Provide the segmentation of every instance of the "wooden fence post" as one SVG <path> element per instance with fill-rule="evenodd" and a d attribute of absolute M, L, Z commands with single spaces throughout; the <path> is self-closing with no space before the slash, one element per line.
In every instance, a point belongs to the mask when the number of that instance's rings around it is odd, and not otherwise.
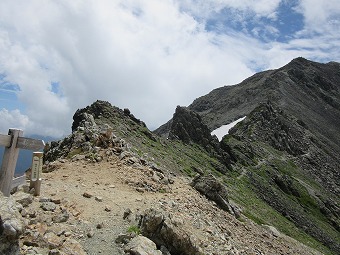
<path fill-rule="evenodd" d="M 30 188 L 34 188 L 35 192 L 34 193 L 35 196 L 39 196 L 40 194 L 40 189 L 42 180 L 41 176 L 42 172 L 43 158 L 43 152 L 33 152 L 32 163 L 31 171 Z"/>
<path fill-rule="evenodd" d="M 11 141 L 9 146 L 5 148 L 5 151 L 4 151 L 2 164 L 0 172 L 0 188 L 4 196 L 10 196 L 11 186 L 12 179 L 14 175 L 16 164 L 19 152 L 19 148 L 16 147 L 17 143 L 18 137 L 23 135 L 23 131 L 18 129 L 9 129 L 8 135 L 12 136 L 11 137 Z"/>

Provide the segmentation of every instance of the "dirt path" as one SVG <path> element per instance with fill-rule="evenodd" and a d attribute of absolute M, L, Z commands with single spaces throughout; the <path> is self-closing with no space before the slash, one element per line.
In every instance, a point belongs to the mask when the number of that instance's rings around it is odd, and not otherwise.
<path fill-rule="evenodd" d="M 173 175 L 174 184 L 162 184 L 159 174 L 145 166 L 127 166 L 114 156 L 108 162 L 104 160 L 99 163 L 90 163 L 84 160 L 72 162 L 58 163 L 58 168 L 54 172 L 44 174 L 40 197 L 36 197 L 33 203 L 25 209 L 28 213 L 29 231 L 21 240 L 22 254 L 33 254 L 37 252 L 47 255 L 54 246 L 45 247 L 37 241 L 30 247 L 28 240 L 32 240 L 32 236 L 46 236 L 46 233 L 52 232 L 65 244 L 67 240 L 72 239 L 80 244 L 78 253 L 64 252 L 64 254 L 124 254 L 120 244 L 116 244 L 115 240 L 120 233 L 126 233 L 129 227 L 136 224 L 134 220 L 136 214 L 140 213 L 148 208 L 153 208 L 170 215 L 202 248 L 206 254 L 320 254 L 286 237 L 277 234 L 246 219 L 239 221 L 229 214 L 217 208 L 214 203 L 206 199 L 188 185 L 189 179 Z M 65 209 L 70 217 L 66 222 L 58 223 L 51 223 L 51 217 L 56 214 L 60 214 Z M 44 211 L 40 208 L 43 200 L 50 201 L 57 201 L 57 208 L 55 212 Z M 156 188 L 158 192 L 146 191 L 145 187 Z M 132 214 L 123 220 L 124 213 L 130 210 Z M 36 215 L 33 219 L 29 213 L 36 211 Z M 56 245 L 56 249 L 62 249 Z M 87 253 L 81 253 L 81 249 Z"/>

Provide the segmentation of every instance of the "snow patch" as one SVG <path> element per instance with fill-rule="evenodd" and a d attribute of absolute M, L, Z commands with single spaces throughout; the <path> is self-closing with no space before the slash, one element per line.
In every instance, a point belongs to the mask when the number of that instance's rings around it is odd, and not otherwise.
<path fill-rule="evenodd" d="M 211 132 L 211 135 L 216 135 L 219 141 L 221 141 L 223 137 L 224 136 L 230 132 L 228 131 L 238 123 L 245 119 L 247 117 L 245 116 L 241 118 L 240 118 L 233 122 L 226 125 L 223 125 L 220 127 Z"/>

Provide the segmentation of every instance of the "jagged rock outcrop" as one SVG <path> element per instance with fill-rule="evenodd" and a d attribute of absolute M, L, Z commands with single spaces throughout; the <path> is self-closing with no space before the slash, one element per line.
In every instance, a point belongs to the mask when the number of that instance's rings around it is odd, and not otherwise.
<path fill-rule="evenodd" d="M 193 143 L 201 145 L 209 153 L 220 160 L 227 168 L 231 168 L 231 159 L 229 154 L 225 151 L 221 150 L 218 140 L 216 136 L 212 136 L 208 128 L 202 121 L 200 115 L 192 111 L 185 107 L 177 106 L 176 111 L 171 122 L 171 126 L 169 132 L 168 139 L 178 139 L 186 143 Z M 221 172 L 226 172 L 226 169 L 220 168 L 217 170 Z"/>
<path fill-rule="evenodd" d="M 71 159 L 75 157 L 79 158 L 81 154 L 90 161 L 97 162 L 102 160 L 103 156 L 98 152 L 102 149 L 106 149 L 106 156 L 115 154 L 132 163 L 141 161 L 135 158 L 132 152 L 129 151 L 128 144 L 125 140 L 119 137 L 119 132 L 131 131 L 131 127 L 138 126 L 134 129 L 140 128 L 143 135 L 152 140 L 155 139 L 153 134 L 146 128 L 145 123 L 134 117 L 127 108 L 122 110 L 105 101 L 98 100 L 91 105 L 82 109 L 77 110 L 73 117 L 72 134 L 59 141 L 53 141 L 47 144 L 44 150 L 44 162 L 52 162 L 64 158 Z M 44 169 L 47 172 L 53 170 L 53 165 Z"/>
<path fill-rule="evenodd" d="M 20 237 L 23 233 L 26 225 L 21 216 L 18 210 L 18 205 L 13 198 L 9 197 L 4 197 L 0 191 L 0 254 L 12 255 L 16 255 L 20 253 L 19 240 Z"/>
<path fill-rule="evenodd" d="M 83 127 L 87 125 L 89 126 L 93 126 L 93 124 L 98 122 L 98 124 L 111 123 L 116 119 L 129 119 L 142 126 L 145 126 L 145 123 L 138 119 L 132 114 L 131 114 L 130 110 L 126 108 L 127 109 L 122 110 L 117 107 L 111 105 L 109 102 L 105 101 L 98 100 L 91 105 L 84 108 L 77 110 L 73 117 L 72 131 L 75 131 L 79 127 Z M 121 123 L 116 123 L 119 124 Z"/>
<path fill-rule="evenodd" d="M 203 124 L 200 115 L 184 107 L 177 106 L 175 113 L 174 113 L 168 138 L 171 139 L 179 139 L 186 143 L 193 142 L 201 145 L 206 148 L 207 146 L 211 146 L 216 147 L 218 143 L 217 139 L 211 136 L 210 132 L 207 126 Z"/>

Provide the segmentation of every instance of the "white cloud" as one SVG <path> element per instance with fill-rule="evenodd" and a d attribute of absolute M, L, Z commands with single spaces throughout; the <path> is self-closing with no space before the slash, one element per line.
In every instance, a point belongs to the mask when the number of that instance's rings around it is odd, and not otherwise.
<path fill-rule="evenodd" d="M 151 128 L 155 128 L 167 121 L 173 114 L 176 105 L 187 105 L 194 99 L 219 86 L 238 83 L 256 71 L 268 68 L 276 68 L 299 56 L 311 57 L 313 59 L 326 59 L 326 49 L 339 59 L 337 35 L 330 28 L 326 34 L 313 39 L 306 36 L 307 27 L 299 34 L 293 35 L 293 40 L 286 43 L 275 42 L 263 43 L 246 32 L 230 30 L 223 32 L 205 30 L 206 19 L 225 8 L 234 9 L 234 14 L 238 13 L 240 21 L 250 16 L 257 18 L 264 17 L 275 21 L 281 1 L 277 0 L 245 1 L 170 0 L 72 1 L 65 0 L 55 1 L 15 1 L 5 0 L 0 2 L 0 74 L 4 74 L 6 81 L 18 86 L 17 98 L 27 107 L 16 112 L 2 110 L 2 114 L 17 120 L 20 127 L 24 118 L 28 121 L 25 127 L 31 131 L 53 135 L 69 134 L 73 114 L 78 108 L 87 106 L 98 99 L 106 100 L 122 108 L 128 107 L 136 117 L 141 118 Z M 312 12 L 308 7 L 307 1 L 301 1 L 298 11 L 303 13 L 307 22 Z M 278 34 L 279 30 L 272 24 L 263 24 L 262 30 L 269 34 Z M 330 23 L 338 12 L 329 16 L 325 10 L 321 15 L 328 15 L 324 20 Z M 51 84 L 58 84 L 57 90 Z M 309 49 L 302 46 L 311 45 Z M 254 29 L 254 33 L 261 31 Z"/>
<path fill-rule="evenodd" d="M 177 0 L 178 3 L 184 10 L 194 14 L 196 16 L 202 17 L 202 15 L 205 17 L 210 17 L 211 15 L 215 15 L 220 12 L 224 9 L 234 9 L 242 12 L 249 15 L 253 15 L 270 18 L 272 19 L 276 19 L 276 11 L 279 5 L 282 0 Z"/>
<path fill-rule="evenodd" d="M 336 29 L 338 34 L 340 23 L 340 1 L 336 0 L 318 1 L 320 0 L 301 0 L 300 3 L 296 9 L 299 12 L 303 14 L 305 21 L 306 28 L 308 31 L 315 32 L 323 33 Z"/>
<path fill-rule="evenodd" d="M 0 120 L 1 118 L 0 127 L 0 132 L 3 134 L 7 134 L 9 129 L 11 128 L 15 128 L 25 130 L 29 125 L 29 120 L 28 116 L 22 115 L 19 110 L 8 111 L 7 109 L 1 109 L 0 112 Z"/>

